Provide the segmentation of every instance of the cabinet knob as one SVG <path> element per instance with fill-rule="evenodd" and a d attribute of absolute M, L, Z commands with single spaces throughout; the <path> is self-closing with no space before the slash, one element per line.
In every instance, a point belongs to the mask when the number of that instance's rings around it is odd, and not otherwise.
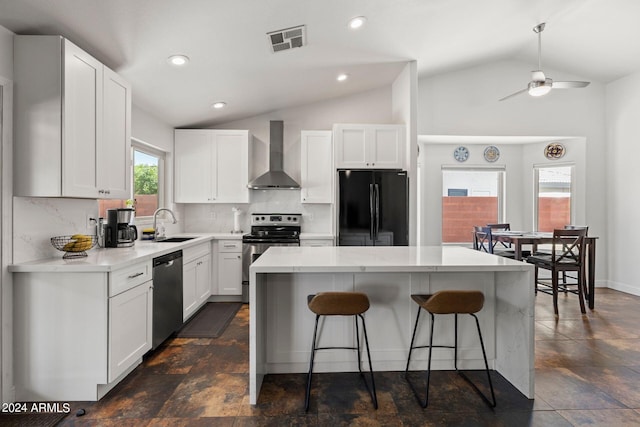
<path fill-rule="evenodd" d="M 98 191 L 99 194 L 104 194 L 104 190 L 101 189 L 99 190 Z"/>
<path fill-rule="evenodd" d="M 240 259 L 241 257 L 242 256 L 238 255 L 237 258 Z"/>

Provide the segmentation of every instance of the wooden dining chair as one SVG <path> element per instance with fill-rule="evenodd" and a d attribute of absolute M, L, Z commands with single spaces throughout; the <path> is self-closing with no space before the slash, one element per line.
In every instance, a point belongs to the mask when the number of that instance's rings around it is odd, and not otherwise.
<path fill-rule="evenodd" d="M 587 230 L 583 229 L 557 229 L 553 231 L 553 240 L 551 248 L 551 253 L 543 252 L 536 252 L 527 258 L 527 262 L 535 265 L 535 281 L 536 291 L 551 294 L 553 297 L 554 313 L 558 315 L 559 274 L 563 272 L 571 271 L 576 273 L 577 278 L 576 283 L 577 289 L 568 291 L 578 295 L 581 310 L 582 314 L 586 312 L 584 303 L 585 273 L 585 246 L 584 242 Z M 544 269 L 550 271 L 551 275 L 551 279 L 539 279 L 539 269 Z"/>
<path fill-rule="evenodd" d="M 495 223 L 493 224 L 487 224 L 486 226 L 490 228 L 491 228 L 492 232 L 499 231 L 509 231 L 511 230 L 510 225 L 510 223 Z M 507 242 L 497 241 L 493 243 L 494 249 L 497 245 L 498 246 L 502 249 L 511 249 L 511 243 Z"/>
<path fill-rule="evenodd" d="M 481 226 L 474 226 L 474 241 L 473 239 L 474 249 L 476 250 L 489 253 L 492 253 L 491 240 L 491 235 L 485 231 L 485 227 Z"/>
<path fill-rule="evenodd" d="M 515 251 L 511 250 L 496 250 L 495 245 L 493 241 L 492 231 L 491 227 L 474 226 L 475 233 L 474 234 L 474 239 L 475 249 L 481 251 L 505 257 L 515 259 Z"/>
<path fill-rule="evenodd" d="M 562 271 L 562 278 L 559 284 L 559 290 L 561 290 L 565 293 L 569 292 L 569 287 L 578 287 L 578 282 L 577 284 L 578 279 L 577 275 L 569 273 L 566 271 Z M 564 229 L 573 230 L 579 230 L 583 229 L 586 230 L 585 235 L 585 239 L 588 235 L 588 226 L 576 225 L 569 224 L 564 226 Z M 585 295 L 585 298 L 588 298 L 588 291 L 587 286 L 584 286 L 583 291 Z"/>

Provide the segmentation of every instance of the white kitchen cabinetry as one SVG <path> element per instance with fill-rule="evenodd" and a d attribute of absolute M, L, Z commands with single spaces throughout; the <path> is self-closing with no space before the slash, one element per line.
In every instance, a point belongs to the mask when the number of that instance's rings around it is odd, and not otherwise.
<path fill-rule="evenodd" d="M 301 203 L 333 203 L 333 181 L 334 171 L 332 161 L 333 156 L 332 137 L 332 131 L 301 131 Z"/>
<path fill-rule="evenodd" d="M 185 321 L 201 307 L 208 299 L 211 294 L 211 244 L 207 243 L 196 246 L 183 249 L 184 264 L 183 265 L 183 320 Z"/>
<path fill-rule="evenodd" d="M 218 295 L 242 295 L 242 244 L 241 240 L 220 240 L 218 243 L 217 275 Z"/>
<path fill-rule="evenodd" d="M 300 246 L 307 247 L 317 247 L 334 246 L 333 239 L 334 238 L 315 238 L 313 239 L 301 239 L 300 242 Z"/>
<path fill-rule="evenodd" d="M 152 306 L 153 294 L 151 262 L 145 261 L 110 272 L 44 272 L 14 273 L 14 356 L 15 372 L 14 379 L 17 401 L 96 401 L 103 396 L 142 361 L 142 357 L 152 346 Z"/>
<path fill-rule="evenodd" d="M 14 36 L 15 109 L 14 180 L 15 196 L 51 197 L 109 198 L 122 199 L 130 197 L 131 86 L 115 73 L 69 41 L 59 36 Z"/>
<path fill-rule="evenodd" d="M 109 371 L 108 382 L 114 381 L 130 367 L 136 364 L 136 360 L 140 359 L 152 346 L 152 321 L 153 290 L 152 281 L 148 281 L 113 297 L 109 298 Z"/>
<path fill-rule="evenodd" d="M 175 203 L 249 203 L 249 190 L 247 186 L 249 179 L 250 152 L 249 147 L 249 134 L 247 130 L 184 129 L 177 129 L 175 133 Z"/>
<path fill-rule="evenodd" d="M 339 169 L 405 169 L 405 150 L 406 142 L 404 125 L 354 124 L 336 124 L 333 129 L 335 148 L 335 166 Z"/>

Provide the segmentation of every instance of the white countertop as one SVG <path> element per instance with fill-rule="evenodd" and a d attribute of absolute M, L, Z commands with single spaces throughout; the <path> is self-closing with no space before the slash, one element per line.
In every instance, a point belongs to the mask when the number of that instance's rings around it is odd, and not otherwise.
<path fill-rule="evenodd" d="M 513 271 L 533 270 L 533 265 L 523 262 L 481 252 L 467 248 L 454 246 L 409 246 L 375 247 L 336 246 L 331 247 L 271 247 L 252 264 L 250 270 L 256 273 L 297 272 L 416 272 Z"/>
<path fill-rule="evenodd" d="M 134 246 L 126 248 L 94 248 L 87 251 L 88 257 L 64 260 L 62 251 L 58 257 L 10 265 L 7 270 L 14 273 L 27 272 L 107 272 L 122 268 L 134 263 L 150 259 L 178 250 L 216 239 L 241 239 L 242 234 L 222 233 L 180 233 L 169 237 L 192 236 L 197 236 L 196 238 L 188 241 L 175 243 L 156 242 L 144 240 L 137 240 Z"/>

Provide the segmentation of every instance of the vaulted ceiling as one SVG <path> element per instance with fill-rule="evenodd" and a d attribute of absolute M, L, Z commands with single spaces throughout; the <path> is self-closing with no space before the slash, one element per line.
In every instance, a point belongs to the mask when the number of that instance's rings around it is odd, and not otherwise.
<path fill-rule="evenodd" d="M 176 127 L 216 124 L 389 85 L 408 61 L 416 60 L 419 76 L 433 75 L 497 60 L 514 59 L 537 65 L 537 39 L 531 28 L 542 21 L 548 23 L 543 35 L 543 65 L 604 83 L 640 70 L 640 0 L 221 0 L 0 0 L 0 24 L 18 34 L 60 34 L 70 39 L 132 83 L 135 104 Z M 272 54 L 266 33 L 305 24 L 307 46 Z M 179 69 L 168 65 L 167 58 L 175 53 L 190 57 L 188 65 Z M 358 31 L 348 29 L 347 22 L 355 16 L 366 16 L 366 24 Z M 215 101 L 224 101 L 228 106 L 219 110 L 210 107 Z M 344 82 L 335 81 L 338 73 L 347 73 L 350 77 Z M 523 88 L 529 76 L 523 76 Z"/>

